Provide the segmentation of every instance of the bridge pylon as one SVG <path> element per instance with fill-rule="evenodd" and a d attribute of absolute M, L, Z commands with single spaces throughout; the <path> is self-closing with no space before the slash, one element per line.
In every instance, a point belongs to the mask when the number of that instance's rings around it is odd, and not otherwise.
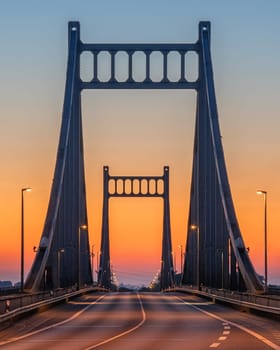
<path fill-rule="evenodd" d="M 103 169 L 103 207 L 102 230 L 101 248 L 100 263 L 98 277 L 98 282 L 99 286 L 110 289 L 111 285 L 110 247 L 109 226 L 109 199 L 113 197 L 155 197 L 163 198 L 164 203 L 163 208 L 163 223 L 162 246 L 161 269 L 161 274 L 160 283 L 161 289 L 166 289 L 174 285 L 174 275 L 172 255 L 171 230 L 170 221 L 169 187 L 169 167 L 164 165 L 164 172 L 163 176 L 111 176 L 109 173 L 109 167 L 105 166 Z M 109 184 L 111 183 L 111 190 L 109 192 Z"/>
<path fill-rule="evenodd" d="M 61 129 L 54 175 L 46 218 L 41 238 L 33 264 L 26 280 L 24 289 L 32 291 L 74 286 L 78 288 L 83 285 L 92 283 L 92 275 L 91 271 L 87 221 L 86 193 L 85 184 L 82 128 L 81 111 L 81 100 L 79 83 L 80 69 L 79 49 L 80 39 L 80 28 L 78 22 L 70 22 L 68 30 L 69 36 L 68 61 Z"/>
<path fill-rule="evenodd" d="M 186 254 L 182 279 L 183 284 L 195 285 L 199 289 L 203 286 L 208 287 L 238 290 L 245 290 L 258 293 L 263 291 L 263 286 L 251 262 L 240 230 L 235 212 L 229 183 L 226 168 L 218 119 L 218 114 L 215 94 L 212 64 L 210 50 L 210 22 L 200 22 L 199 27 L 198 54 L 199 58 L 199 86 L 197 90 L 197 103 L 192 175 Z"/>

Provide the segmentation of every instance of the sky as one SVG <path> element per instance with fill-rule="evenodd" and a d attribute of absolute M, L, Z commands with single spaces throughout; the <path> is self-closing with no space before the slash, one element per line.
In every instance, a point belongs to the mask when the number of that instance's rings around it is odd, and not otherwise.
<path fill-rule="evenodd" d="M 259 189 L 268 191 L 268 283 L 280 283 L 280 240 L 279 236 L 280 212 L 279 162 L 280 150 L 279 130 L 280 90 L 280 2 L 276 0 L 91 0 L 0 0 L 0 160 L 1 164 L 0 183 L 0 280 L 18 281 L 20 277 L 20 233 L 21 187 L 32 187 L 32 192 L 25 193 L 25 269 L 26 275 L 34 258 L 33 246 L 38 245 L 44 223 L 55 164 L 63 101 L 67 58 L 67 22 L 73 20 L 80 21 L 82 42 L 103 43 L 167 43 L 195 42 L 198 38 L 198 23 L 202 20 L 211 20 L 211 48 L 220 125 L 226 162 L 234 203 L 245 244 L 250 248 L 250 256 L 258 273 L 264 274 L 264 210 L 263 199 L 255 193 Z M 170 165 L 170 196 L 173 250 L 177 268 L 180 272 L 180 244 L 185 248 L 189 200 L 195 116 L 195 92 L 190 90 L 182 91 L 91 91 L 83 91 L 82 101 L 86 178 L 90 244 L 94 248 L 96 265 L 100 248 L 102 209 L 102 170 L 104 165 L 109 165 L 111 175 L 162 175 L 164 165 Z M 114 199 L 110 201 L 111 264 L 120 282 L 138 284 L 150 282 L 160 266 L 163 210 L 161 199 Z M 190 75 L 195 74 L 195 63 L 190 65 Z M 81 67 L 83 74 L 87 75 L 86 68 Z"/>

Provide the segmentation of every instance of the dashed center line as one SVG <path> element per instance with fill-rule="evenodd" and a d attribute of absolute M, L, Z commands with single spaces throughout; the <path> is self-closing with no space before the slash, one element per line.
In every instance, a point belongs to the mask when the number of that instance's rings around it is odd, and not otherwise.
<path fill-rule="evenodd" d="M 230 330 L 228 329 L 232 329 L 231 328 L 227 322 L 223 322 L 222 325 L 224 330 L 222 334 L 223 335 L 218 338 L 218 341 L 224 341 L 228 338 L 227 337 L 226 335 L 230 335 Z M 220 345 L 222 344 L 220 342 L 216 342 L 214 343 L 213 343 L 208 347 L 212 348 L 216 348 Z M 225 330 L 226 329 L 228 330 Z"/>
<path fill-rule="evenodd" d="M 140 294 L 138 292 L 137 295 L 140 305 L 141 309 L 142 319 L 137 325 L 129 329 L 114 336 L 104 340 L 98 343 L 88 347 L 85 349 L 83 350 L 91 350 L 99 347 L 113 341 L 122 337 L 128 334 L 133 332 L 142 326 L 146 321 L 146 315 L 141 298 Z"/>
<path fill-rule="evenodd" d="M 227 339 L 227 337 L 226 336 L 222 336 L 218 338 L 219 341 L 223 341 Z"/>

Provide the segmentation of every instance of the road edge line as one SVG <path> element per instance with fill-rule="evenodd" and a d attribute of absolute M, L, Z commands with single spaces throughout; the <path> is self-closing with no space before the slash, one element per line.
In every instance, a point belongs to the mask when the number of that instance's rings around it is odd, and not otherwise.
<path fill-rule="evenodd" d="M 1 342 L 0 341 L 0 346 L 9 344 L 26 338 L 37 334 L 53 328 L 64 324 L 69 322 L 81 315 L 84 312 L 93 305 L 97 303 L 105 297 L 105 295 L 102 295 L 96 300 L 88 305 L 84 308 L 73 315 L 69 318 L 67 319 L 56 323 L 45 327 L 38 330 L 34 331 L 31 332 L 18 337 L 12 338 L 8 340 Z"/>
<path fill-rule="evenodd" d="M 280 346 L 279 346 L 263 336 L 256 332 L 251 330 L 248 328 L 237 323 L 230 321 L 229 321 L 209 312 L 202 309 L 196 306 L 191 303 L 187 302 L 183 299 L 179 298 L 181 297 L 176 296 L 177 299 L 181 301 L 185 304 L 209 316 L 223 322 L 226 322 L 231 325 L 247 333 L 256 338 L 264 343 L 268 346 L 275 350 L 280 350 Z"/>

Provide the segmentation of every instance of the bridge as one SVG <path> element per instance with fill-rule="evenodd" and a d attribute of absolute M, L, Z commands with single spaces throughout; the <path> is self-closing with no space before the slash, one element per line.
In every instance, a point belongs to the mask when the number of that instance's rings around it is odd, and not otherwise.
<path fill-rule="evenodd" d="M 78 22 L 69 22 L 69 50 L 64 102 L 60 137 L 53 183 L 44 227 L 38 251 L 25 284 L 25 290 L 34 291 L 49 288 L 68 287 L 75 284 L 78 286 L 92 283 L 88 237 L 84 166 L 81 103 L 81 91 L 85 89 L 195 89 L 197 93 L 196 125 L 194 141 L 193 164 L 186 250 L 182 280 L 183 284 L 231 289 L 260 293 L 265 290 L 254 269 L 242 238 L 235 212 L 228 180 L 219 127 L 210 50 L 210 22 L 199 23 L 199 37 L 197 42 L 192 44 L 101 44 L 83 43 L 80 39 L 80 26 Z M 111 177 L 105 167 L 104 178 L 104 203 L 103 208 L 101 254 L 98 278 L 99 285 L 110 289 L 111 279 L 108 210 L 109 197 L 117 196 L 116 190 L 112 195 L 108 191 L 109 181 L 139 182 L 159 181 L 160 177 L 148 178 Z M 169 205 L 169 191 L 167 173 L 165 166 L 163 199 L 164 203 L 161 275 L 161 289 L 165 289 L 174 285 Z M 198 55 L 199 73 L 196 81 L 189 82 L 185 75 L 185 55 L 189 52 L 194 52 Z M 93 56 L 93 76 L 91 81 L 82 81 L 80 74 L 80 57 L 83 52 L 90 52 Z M 163 76 L 161 81 L 154 81 L 151 76 L 150 57 L 153 52 L 160 52 L 163 57 L 162 68 Z M 127 78 L 124 82 L 118 80 L 115 73 L 115 63 L 116 55 L 121 52 L 127 54 Z M 145 54 L 145 78 L 141 81 L 135 80 L 133 58 L 136 51 Z M 168 55 L 173 51 L 179 54 L 179 68 L 180 76 L 177 82 L 169 79 Z M 109 78 L 105 81 L 100 79 L 98 56 L 106 51 L 110 56 L 110 67 Z M 136 194 L 133 190 L 129 195 L 124 192 L 119 196 L 144 196 L 143 192 Z M 60 249 L 64 249 L 63 262 L 58 258 Z M 152 196 L 148 190 L 145 196 Z M 157 191 L 153 196 L 159 196 Z"/>
<path fill-rule="evenodd" d="M 259 324 L 251 316 L 249 326 L 245 326 L 243 318 L 238 313 L 228 317 L 227 308 L 215 304 L 216 299 L 233 304 L 232 296 L 240 296 L 236 305 L 279 316 L 279 299 L 274 306 L 266 305 L 253 308 L 251 300 L 242 301 L 240 295 L 270 298 L 262 295 L 266 291 L 249 257 L 236 217 L 228 179 L 219 126 L 210 49 L 210 22 L 199 22 L 198 42 L 177 44 L 107 44 L 83 43 L 80 38 L 80 22 L 69 22 L 68 33 L 68 60 L 61 128 L 53 181 L 45 223 L 35 258 L 24 285 L 24 297 L 47 293 L 53 301 L 36 302 L 36 308 L 65 300 L 66 304 L 56 306 L 58 313 L 47 310 L 49 319 L 43 321 L 44 326 L 34 330 L 27 327 L 26 331 L 16 335 L 13 328 L 3 333 L 4 339 L 0 344 L 8 348 L 31 349 L 32 338 L 45 346 L 50 341 L 66 346 L 68 336 L 70 341 L 79 330 L 88 327 L 95 328 L 91 335 L 85 332 L 76 345 L 71 342 L 72 349 L 117 348 L 142 348 L 154 342 L 161 349 L 169 349 L 175 340 L 177 349 L 184 348 L 189 344 L 193 349 L 217 347 L 223 343 L 237 344 L 241 338 L 244 345 L 255 349 L 279 349 L 280 335 L 274 320 L 261 333 L 257 332 Z M 169 193 L 169 172 L 173 170 L 167 164 L 163 168 L 163 174 L 140 176 L 111 175 L 107 164 L 103 170 L 103 207 L 100 258 L 98 269 L 98 285 L 90 288 L 93 282 L 90 260 L 83 147 L 81 93 L 85 89 L 194 89 L 197 93 L 197 101 L 189 214 L 186 241 L 186 251 L 180 283 L 181 288 L 176 287 L 172 255 L 172 238 Z M 109 202 L 112 197 L 158 197 L 163 199 L 162 252 L 159 285 L 161 291 L 170 293 L 112 293 L 112 272 L 110 259 Z M 189 51 L 198 54 L 199 70 L 197 81 L 188 81 L 185 75 L 185 56 Z M 93 56 L 93 78 L 89 81 L 82 81 L 80 74 L 80 57 L 83 52 L 90 52 Z M 163 58 L 162 65 L 163 78 L 159 81 L 153 81 L 150 68 L 150 57 L 153 52 L 160 52 Z M 127 54 L 127 79 L 119 81 L 115 73 L 116 55 L 120 52 Z M 145 75 L 142 81 L 135 80 L 133 55 L 140 51 L 145 56 Z M 105 52 L 110 55 L 110 67 L 109 78 L 105 81 L 100 79 L 98 55 Z M 168 55 L 175 51 L 179 56 L 179 77 L 176 81 L 169 79 Z M 71 336 L 66 330 L 67 323 L 75 330 Z M 225 342 L 231 333 L 233 327 L 236 334 L 231 336 L 232 341 Z M 34 303 L 23 306 L 30 312 Z M 205 333 L 205 340 L 193 335 Z M 64 341 L 56 340 L 56 328 L 59 335 Z M 66 311 L 70 314 L 69 318 L 62 316 Z M 6 304 L 6 313 L 12 312 Z M 275 328 L 274 336 L 268 332 Z M 35 323 L 40 316 L 34 315 Z M 218 291 L 229 294 L 221 296 Z M 59 257 L 63 250 L 63 260 Z M 62 296 L 56 295 L 62 290 Z M 23 305 L 14 309 L 22 309 Z M 162 339 L 163 333 L 167 340 Z"/>

